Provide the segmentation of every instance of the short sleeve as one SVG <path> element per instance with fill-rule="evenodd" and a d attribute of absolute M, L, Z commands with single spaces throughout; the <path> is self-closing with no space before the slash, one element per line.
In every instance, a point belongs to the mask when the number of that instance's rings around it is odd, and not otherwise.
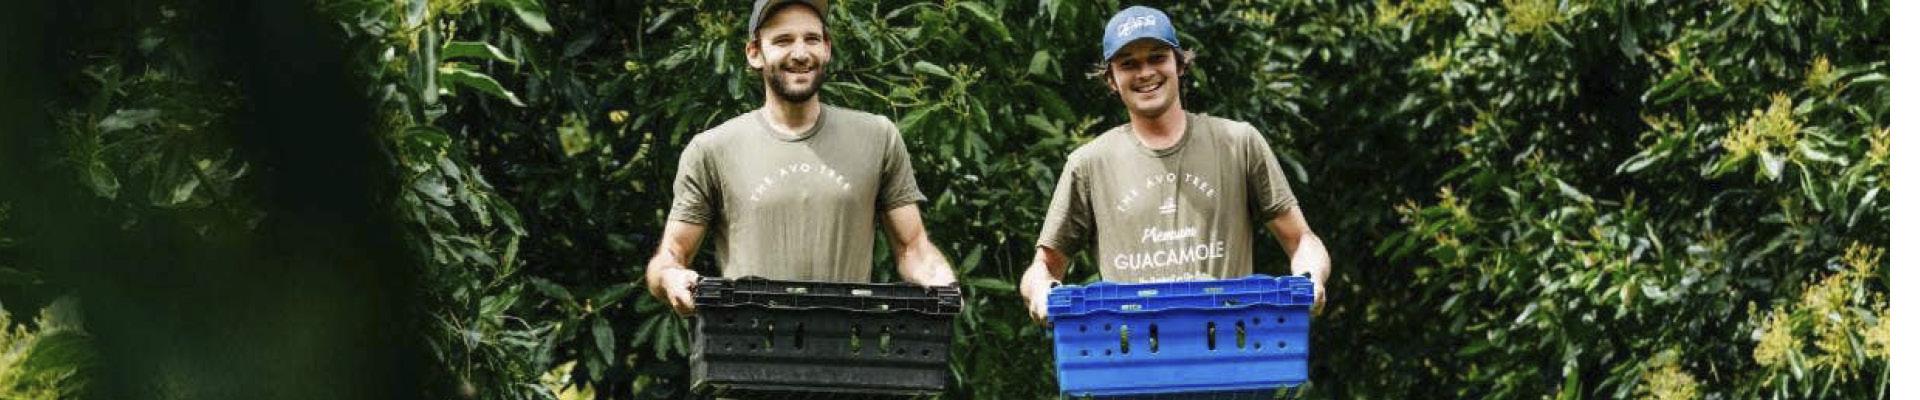
<path fill-rule="evenodd" d="M 884 211 L 928 200 L 918 187 L 910 157 L 898 128 L 890 121 L 881 119 L 887 131 L 887 146 L 883 150 L 880 187 L 876 205 L 879 210 Z"/>
<path fill-rule="evenodd" d="M 694 140 L 682 151 L 673 184 L 673 199 L 668 217 L 671 220 L 700 225 L 708 225 L 714 218 L 715 212 L 719 207 L 719 197 L 710 157 L 698 140 Z"/>
<path fill-rule="evenodd" d="M 1297 206 L 1297 200 L 1272 148 L 1258 131 L 1250 126 L 1242 126 L 1247 130 L 1245 148 L 1247 156 L 1247 184 L 1250 202 L 1257 214 L 1258 221 L 1262 224 L 1292 209 Z"/>
<path fill-rule="evenodd" d="M 1054 249 L 1069 256 L 1077 252 L 1095 232 L 1094 216 L 1087 183 L 1081 173 L 1082 165 L 1079 159 L 1071 157 L 1060 176 L 1052 197 L 1037 244 Z"/>

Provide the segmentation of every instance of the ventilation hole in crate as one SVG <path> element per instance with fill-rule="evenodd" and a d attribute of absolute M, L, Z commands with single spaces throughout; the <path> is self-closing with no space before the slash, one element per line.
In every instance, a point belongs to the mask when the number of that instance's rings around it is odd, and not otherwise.
<path fill-rule="evenodd" d="M 793 347 L 796 349 L 803 349 L 805 344 L 804 340 L 806 335 L 804 323 L 796 324 L 796 327 L 793 334 Z"/>
<path fill-rule="evenodd" d="M 891 340 L 892 338 L 892 326 L 882 326 L 879 338 L 879 351 L 881 355 L 885 355 L 891 352 L 892 346 Z"/>
<path fill-rule="evenodd" d="M 1286 348 L 1288 344 L 1284 341 L 1280 341 L 1278 342 L 1277 343 L 1277 348 Z"/>
<path fill-rule="evenodd" d="M 1078 330 L 1081 332 L 1086 332 L 1087 330 L 1087 326 L 1083 324 L 1082 324 L 1078 326 Z"/>
<path fill-rule="evenodd" d="M 931 357 L 931 350 L 929 349 L 924 349 L 921 351 L 921 355 L 923 358 L 927 357 Z"/>
<path fill-rule="evenodd" d="M 1089 352 L 1090 351 L 1084 349 L 1080 350 L 1080 356 L 1085 357 L 1089 356 Z"/>
<path fill-rule="evenodd" d="M 729 326 L 734 325 L 735 321 L 734 317 L 730 316 L 728 316 L 723 319 L 723 325 Z"/>
<path fill-rule="evenodd" d="M 1158 331 L 1157 324 L 1150 324 L 1149 329 L 1149 333 L 1150 353 L 1157 353 L 1159 346 Z"/>
<path fill-rule="evenodd" d="M 1262 320 L 1259 318 L 1253 318 L 1252 320 L 1252 324 L 1257 326 L 1261 324 Z"/>
<path fill-rule="evenodd" d="M 1104 353 L 1106 356 L 1111 356 L 1113 353 L 1112 349 L 1106 349 L 1105 348 Z"/>
<path fill-rule="evenodd" d="M 904 348 L 900 348 L 895 350 L 895 355 L 902 356 L 906 355 L 906 351 Z"/>
<path fill-rule="evenodd" d="M 1254 350 L 1259 351 L 1262 347 L 1262 346 L 1261 342 L 1255 341 L 1254 343 L 1253 341 L 1253 346 Z"/>
<path fill-rule="evenodd" d="M 1130 353 L 1130 329 L 1128 325 L 1122 324 L 1120 331 L 1120 351 L 1122 354 L 1126 354 Z"/>
<path fill-rule="evenodd" d="M 1206 332 L 1207 346 L 1208 350 L 1217 350 L 1217 338 L 1216 323 L 1209 321 L 1206 326 Z"/>
<path fill-rule="evenodd" d="M 1103 325 L 1103 331 L 1111 331 L 1112 327 L 1111 323 L 1110 323 Z"/>
<path fill-rule="evenodd" d="M 1276 324 L 1285 324 L 1286 322 L 1286 318 L 1282 317 L 1277 317 L 1276 320 Z"/>
<path fill-rule="evenodd" d="M 765 325 L 765 333 L 761 347 L 769 351 L 773 350 L 772 342 L 775 335 L 775 327 L 776 323 L 772 320 L 769 320 Z"/>
<path fill-rule="evenodd" d="M 853 324 L 850 328 L 850 333 L 849 346 L 851 354 L 859 354 L 862 349 L 862 345 L 861 330 L 859 324 Z"/>
<path fill-rule="evenodd" d="M 733 350 L 733 344 L 730 342 L 723 342 L 722 346 L 724 350 L 728 350 L 729 351 Z"/>
<path fill-rule="evenodd" d="M 1243 321 L 1236 321 L 1236 344 L 1237 348 L 1245 349 L 1246 345 L 1246 329 Z"/>

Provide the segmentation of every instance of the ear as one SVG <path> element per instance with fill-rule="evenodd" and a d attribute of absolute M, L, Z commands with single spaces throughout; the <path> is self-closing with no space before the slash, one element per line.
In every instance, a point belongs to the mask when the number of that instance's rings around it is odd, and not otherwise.
<path fill-rule="evenodd" d="M 750 38 L 744 47 L 744 51 L 749 67 L 757 71 L 763 69 L 766 64 L 762 57 L 762 52 L 758 42 L 757 38 Z"/>

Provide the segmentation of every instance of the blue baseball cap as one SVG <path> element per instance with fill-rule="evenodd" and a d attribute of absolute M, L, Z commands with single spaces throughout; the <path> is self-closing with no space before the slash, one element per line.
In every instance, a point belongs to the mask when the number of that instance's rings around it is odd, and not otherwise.
<path fill-rule="evenodd" d="M 1164 12 L 1154 8 L 1143 6 L 1133 6 L 1122 10 L 1113 16 L 1106 24 L 1103 39 L 1103 60 L 1110 60 L 1123 47 L 1137 40 L 1152 39 L 1161 41 L 1177 49 L 1181 49 L 1173 24 Z"/>

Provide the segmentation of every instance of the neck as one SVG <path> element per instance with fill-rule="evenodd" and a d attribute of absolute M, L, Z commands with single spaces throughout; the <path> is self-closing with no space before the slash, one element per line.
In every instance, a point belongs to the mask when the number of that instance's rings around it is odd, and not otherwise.
<path fill-rule="evenodd" d="M 1171 147 L 1179 142 L 1186 132 L 1187 119 L 1186 114 L 1179 104 L 1175 102 L 1169 109 L 1157 116 L 1148 117 L 1135 113 L 1130 113 L 1130 125 L 1137 140 L 1147 147 L 1153 149 L 1163 149 Z"/>
<path fill-rule="evenodd" d="M 818 121 L 822 107 L 817 95 L 805 101 L 796 103 L 787 102 L 778 98 L 770 89 L 766 94 L 766 100 L 762 108 L 774 128 L 781 133 L 791 136 L 796 136 L 811 129 Z"/>

